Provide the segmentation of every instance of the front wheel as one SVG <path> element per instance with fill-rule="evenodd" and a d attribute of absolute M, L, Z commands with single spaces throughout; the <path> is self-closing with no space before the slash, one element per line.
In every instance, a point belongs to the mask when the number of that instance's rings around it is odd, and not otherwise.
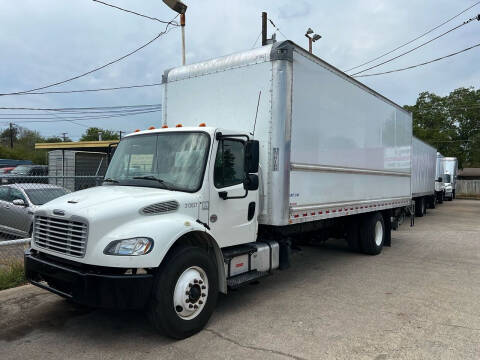
<path fill-rule="evenodd" d="M 154 327 L 165 335 L 177 339 L 183 339 L 193 335 L 204 328 L 213 312 L 216 304 L 218 292 L 218 278 L 216 264 L 205 250 L 199 247 L 187 246 L 180 246 L 172 251 L 167 257 L 160 268 L 156 276 L 152 297 L 147 310 L 149 319 Z"/>

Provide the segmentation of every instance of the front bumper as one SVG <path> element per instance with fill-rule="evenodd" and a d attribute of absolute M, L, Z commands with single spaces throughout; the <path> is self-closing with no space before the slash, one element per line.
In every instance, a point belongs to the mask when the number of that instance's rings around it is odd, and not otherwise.
<path fill-rule="evenodd" d="M 119 270 L 89 266 L 76 267 L 60 261 L 56 261 L 53 257 L 45 257 L 36 251 L 27 250 L 24 257 L 26 278 L 32 284 L 69 299 L 80 304 L 93 307 L 121 309 L 136 309 L 145 307 L 150 297 L 154 274 L 139 274 L 135 275 L 115 274 Z"/>

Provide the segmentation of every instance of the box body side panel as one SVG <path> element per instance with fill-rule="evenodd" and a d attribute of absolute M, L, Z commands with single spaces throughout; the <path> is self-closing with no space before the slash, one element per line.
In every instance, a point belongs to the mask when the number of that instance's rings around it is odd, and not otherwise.
<path fill-rule="evenodd" d="M 411 163 L 412 122 L 410 114 L 341 77 L 327 68 L 300 53 L 294 51 L 293 72 L 293 93 L 291 143 L 291 161 L 292 169 L 290 183 L 290 207 L 297 207 L 318 204 L 399 198 L 407 198 L 411 196 L 411 187 L 410 183 Z"/>
<path fill-rule="evenodd" d="M 412 145 L 412 195 L 413 197 L 431 194 L 433 194 L 435 190 L 436 155 L 437 153 L 436 149 L 418 139 L 413 136 Z"/>

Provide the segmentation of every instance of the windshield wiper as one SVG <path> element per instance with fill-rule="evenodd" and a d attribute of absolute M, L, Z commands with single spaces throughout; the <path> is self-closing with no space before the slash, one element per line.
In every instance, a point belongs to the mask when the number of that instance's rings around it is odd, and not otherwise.
<path fill-rule="evenodd" d="M 137 176 L 133 177 L 133 179 L 137 179 L 148 180 L 156 181 L 161 184 L 165 186 L 168 190 L 172 190 L 172 188 L 163 180 L 154 176 L 148 175 L 146 176 Z"/>
<path fill-rule="evenodd" d="M 106 178 L 102 180 L 104 181 L 103 182 L 118 183 L 119 183 L 119 181 L 111 178 Z"/>

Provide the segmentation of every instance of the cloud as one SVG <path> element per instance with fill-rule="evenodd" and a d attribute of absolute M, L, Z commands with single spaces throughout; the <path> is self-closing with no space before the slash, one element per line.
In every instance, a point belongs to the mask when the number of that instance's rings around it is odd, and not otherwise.
<path fill-rule="evenodd" d="M 188 62 L 195 62 L 251 48 L 261 31 L 261 12 L 266 11 L 285 36 L 302 46 L 306 46 L 305 29 L 311 27 L 323 37 L 314 46 L 314 53 L 342 70 L 360 64 L 411 39 L 473 4 L 471 0 L 429 0 L 425 1 L 345 0 L 340 2 L 273 0 L 201 0 L 186 0 L 188 6 L 186 36 Z M 89 1 L 43 0 L 41 7 L 36 0 L 3 1 L 0 16 L 2 27 L 0 34 L 0 92 L 23 90 L 58 81 L 83 72 L 123 55 L 149 40 L 163 29 L 163 25 Z M 399 104 L 413 104 L 421 91 L 432 91 L 443 95 L 460 86 L 480 86 L 479 68 L 480 53 L 477 49 L 450 59 L 410 71 L 360 80 Z M 73 89 L 159 82 L 164 70 L 180 64 L 180 32 L 175 29 L 148 47 L 119 63 L 91 75 L 61 86 L 57 89 Z M 153 103 L 161 102 L 161 87 L 86 94 L 0 97 L 0 106 L 49 106 L 53 107 L 106 106 Z M 474 22 L 408 55 L 371 71 L 383 71 L 415 64 L 465 48 L 478 42 L 478 22 Z M 160 113 L 135 117 L 83 122 L 87 125 L 101 126 L 112 129 L 130 130 L 160 124 Z M 146 1 L 111 0 L 113 4 L 163 19 L 171 19 L 175 14 L 160 1 Z M 85 128 L 69 123 L 27 125 L 48 135 L 66 132 L 80 135 Z M 435 36 L 480 12 L 480 6 L 471 10 L 435 32 Z M 276 30 L 269 25 L 269 34 Z M 277 34 L 277 39 L 283 40 L 282 34 Z"/>

